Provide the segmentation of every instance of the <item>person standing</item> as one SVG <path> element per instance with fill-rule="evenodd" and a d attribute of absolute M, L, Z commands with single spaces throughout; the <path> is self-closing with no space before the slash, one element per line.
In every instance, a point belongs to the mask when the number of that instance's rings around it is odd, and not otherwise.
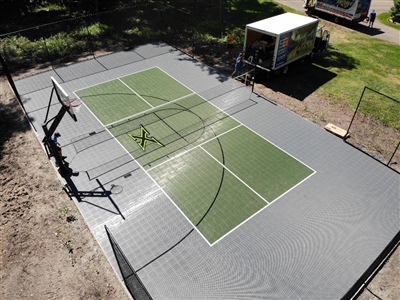
<path fill-rule="evenodd" d="M 243 55 L 244 54 L 240 53 L 239 54 L 235 61 L 235 69 L 231 76 L 232 77 L 240 75 L 240 70 L 242 66 L 243 60 Z"/>
<path fill-rule="evenodd" d="M 56 146 L 59 156 L 63 159 L 67 158 L 67 157 L 62 155 L 62 150 L 60 146 L 60 143 L 58 142 L 58 138 L 62 136 L 61 135 L 59 132 L 55 132 L 53 136 L 53 140 Z"/>
<path fill-rule="evenodd" d="M 227 36 L 227 44 L 228 54 L 231 55 L 233 50 L 235 40 L 235 36 L 234 36 L 233 32 L 229 32 L 229 34 Z"/>
<path fill-rule="evenodd" d="M 376 14 L 375 10 L 372 10 L 372 11 L 369 16 L 369 23 L 368 27 L 374 28 L 373 27 L 373 25 L 376 18 Z"/>

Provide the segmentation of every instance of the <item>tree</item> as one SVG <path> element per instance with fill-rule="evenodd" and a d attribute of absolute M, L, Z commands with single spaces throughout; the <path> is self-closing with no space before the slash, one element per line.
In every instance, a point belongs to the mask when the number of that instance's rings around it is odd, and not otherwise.
<path fill-rule="evenodd" d="M 400 0 L 395 0 L 394 5 L 391 9 L 390 11 L 392 19 L 393 22 L 400 23 Z"/>

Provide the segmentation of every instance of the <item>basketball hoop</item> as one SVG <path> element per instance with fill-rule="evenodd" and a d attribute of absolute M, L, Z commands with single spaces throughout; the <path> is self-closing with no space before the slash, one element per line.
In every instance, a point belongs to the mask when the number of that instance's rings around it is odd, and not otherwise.
<path fill-rule="evenodd" d="M 83 102 L 82 102 L 80 98 L 73 98 L 73 99 L 69 101 L 69 107 L 75 111 L 76 112 L 78 112 L 79 111 L 81 107 Z"/>

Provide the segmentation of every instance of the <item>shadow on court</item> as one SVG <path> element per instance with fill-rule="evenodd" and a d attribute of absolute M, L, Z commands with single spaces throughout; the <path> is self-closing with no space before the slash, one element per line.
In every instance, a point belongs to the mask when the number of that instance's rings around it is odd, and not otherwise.
<path fill-rule="evenodd" d="M 96 189 L 88 191 L 80 191 L 76 186 L 72 178 L 79 176 L 79 173 L 74 173 L 72 169 L 69 168 L 70 171 L 69 176 L 65 176 L 66 183 L 63 189 L 67 194 L 70 198 L 75 197 L 79 203 L 84 202 L 113 214 L 120 215 L 125 221 L 125 218 L 118 206 L 113 199 L 111 195 L 113 194 L 113 190 L 122 189 L 122 187 L 112 185 L 110 190 L 107 190 L 100 181 L 101 180 L 96 179 L 99 186 Z M 112 204 L 117 212 L 108 209 L 86 200 L 83 199 L 88 198 L 100 198 L 105 197 L 109 199 Z"/>

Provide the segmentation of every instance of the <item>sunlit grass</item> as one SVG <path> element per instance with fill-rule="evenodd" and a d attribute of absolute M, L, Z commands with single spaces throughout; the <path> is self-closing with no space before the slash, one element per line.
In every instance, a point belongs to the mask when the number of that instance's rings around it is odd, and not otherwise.
<path fill-rule="evenodd" d="M 381 40 L 340 26 L 327 24 L 326 28 L 331 31 L 331 42 L 330 47 L 321 60 L 315 63 L 320 67 L 335 73 L 336 76 L 317 90 L 321 97 L 328 97 L 336 102 L 354 109 L 356 106 L 365 86 L 400 101 L 400 47 L 396 44 Z M 381 97 L 371 103 L 369 109 L 365 113 L 381 121 L 388 126 L 400 129 L 400 103 L 396 106 L 389 108 L 381 103 Z"/>
<path fill-rule="evenodd" d="M 399 36 L 400 34 L 400 24 L 396 24 L 390 21 L 389 20 L 390 16 L 390 12 L 383 12 L 385 13 L 378 14 L 377 19 L 385 25 L 389 26 L 398 30 L 399 30 Z"/>

